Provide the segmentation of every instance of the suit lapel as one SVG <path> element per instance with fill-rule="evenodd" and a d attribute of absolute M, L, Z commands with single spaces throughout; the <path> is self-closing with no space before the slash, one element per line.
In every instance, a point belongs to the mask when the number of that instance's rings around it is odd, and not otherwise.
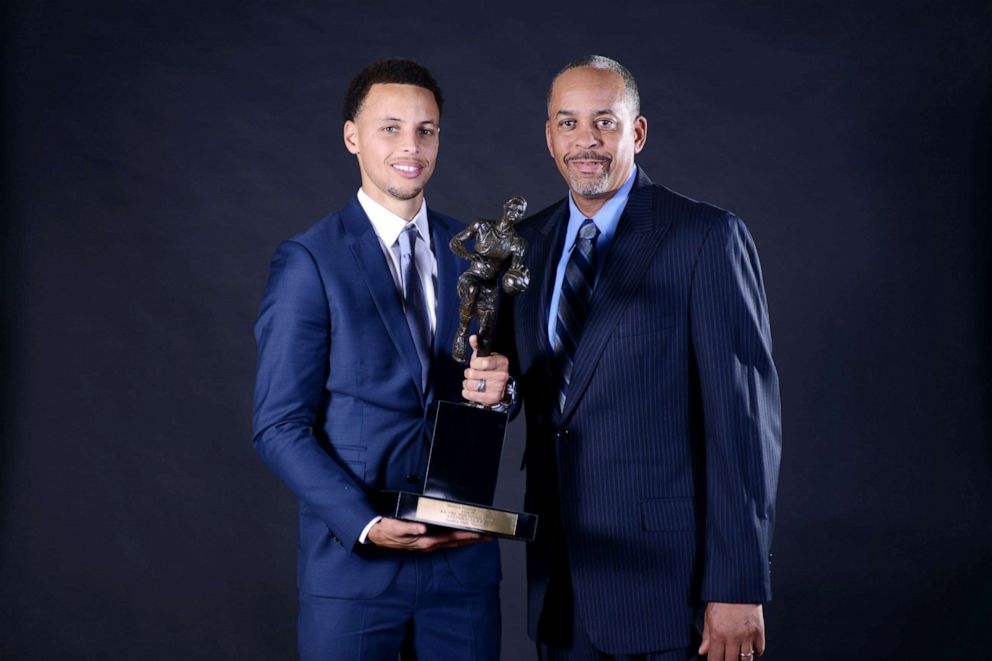
<path fill-rule="evenodd" d="M 633 293 L 637 288 L 644 272 L 654 256 L 670 224 L 670 218 L 659 218 L 656 207 L 655 187 L 647 176 L 639 169 L 638 177 L 619 222 L 613 242 L 593 294 L 590 311 L 576 353 L 562 420 L 568 419 L 589 383 L 600 357 Z"/>
<path fill-rule="evenodd" d="M 432 350 L 432 354 L 435 364 L 450 348 L 458 318 L 459 300 L 457 296 L 456 285 L 460 272 L 458 259 L 449 248 L 449 242 L 452 236 L 432 212 L 428 208 L 428 217 L 430 225 L 434 252 L 438 270 L 436 294 L 437 304 L 437 321 Z"/>
<path fill-rule="evenodd" d="M 561 253 L 568 213 L 568 204 L 565 200 L 541 225 L 535 228 L 533 239 L 528 247 L 528 261 L 532 275 L 539 274 L 536 291 L 531 295 L 524 297 L 522 314 L 522 318 L 536 320 L 534 328 L 530 329 L 536 336 L 536 348 L 535 355 L 552 356 L 554 352 L 548 337 L 548 325 L 549 307 L 556 274 L 557 258 Z M 546 368 L 546 376 L 549 387 L 553 387 L 555 377 L 551 370 L 552 360 L 544 361 Z"/>
<path fill-rule="evenodd" d="M 341 213 L 348 236 L 349 243 L 385 327 L 402 362 L 408 371 L 423 404 L 424 395 L 421 386 L 421 365 L 391 273 L 390 268 L 382 251 L 381 244 L 357 198 L 353 197 L 350 203 Z"/>
<path fill-rule="evenodd" d="M 557 268 L 558 259 L 562 253 L 568 217 L 568 205 L 566 200 L 552 215 L 541 229 L 543 235 L 540 242 L 541 246 L 546 249 L 544 254 L 540 255 L 541 260 L 537 265 L 543 270 L 545 277 L 541 287 L 540 310 L 539 318 L 540 346 L 541 350 L 553 355 L 553 350 L 548 337 L 549 306 L 552 297 Z"/>

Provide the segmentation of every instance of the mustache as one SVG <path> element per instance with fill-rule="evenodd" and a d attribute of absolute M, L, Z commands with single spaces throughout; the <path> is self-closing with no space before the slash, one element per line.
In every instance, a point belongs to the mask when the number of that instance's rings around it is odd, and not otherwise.
<path fill-rule="evenodd" d="M 612 157 L 591 151 L 586 151 L 573 155 L 564 157 L 565 164 L 574 160 L 585 161 L 599 161 L 608 163 L 612 161 Z"/>

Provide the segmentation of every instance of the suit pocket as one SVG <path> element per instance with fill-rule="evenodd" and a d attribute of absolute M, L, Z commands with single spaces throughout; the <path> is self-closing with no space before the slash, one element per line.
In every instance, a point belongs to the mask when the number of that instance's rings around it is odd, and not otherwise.
<path fill-rule="evenodd" d="M 333 446 L 335 452 L 350 473 L 358 480 L 364 482 L 365 480 L 365 470 L 366 464 L 364 460 L 367 450 L 366 446 L 348 445 L 341 445 L 337 444 Z"/>
<path fill-rule="evenodd" d="M 696 529 L 695 514 L 695 500 L 690 498 L 672 498 L 670 499 L 654 499 L 641 501 L 641 520 L 643 529 L 647 531 L 692 531 Z"/>

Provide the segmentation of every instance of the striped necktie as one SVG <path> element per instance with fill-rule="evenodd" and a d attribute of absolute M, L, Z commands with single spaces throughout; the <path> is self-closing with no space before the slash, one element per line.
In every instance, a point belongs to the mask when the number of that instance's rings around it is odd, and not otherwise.
<path fill-rule="evenodd" d="M 430 361 L 431 333 L 425 294 L 416 262 L 415 249 L 418 233 L 416 225 L 411 223 L 406 226 L 399 236 L 405 316 L 421 363 L 421 388 L 426 391 Z"/>
<path fill-rule="evenodd" d="M 572 373 L 573 363 L 583 328 L 589 311 L 595 277 L 595 243 L 599 230 L 593 220 L 587 218 L 580 227 L 572 252 L 566 267 L 560 294 L 555 331 L 555 356 L 559 369 L 558 399 L 559 407 L 563 410 Z"/>

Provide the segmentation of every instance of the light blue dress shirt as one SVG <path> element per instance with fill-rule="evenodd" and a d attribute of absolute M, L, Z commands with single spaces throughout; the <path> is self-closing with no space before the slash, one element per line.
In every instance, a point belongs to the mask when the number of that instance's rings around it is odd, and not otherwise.
<path fill-rule="evenodd" d="M 636 165 L 626 181 L 592 218 L 600 232 L 596 241 L 595 254 L 596 276 L 597 281 L 607 257 L 609 248 L 635 180 L 637 170 Z M 586 216 L 577 208 L 570 192 L 569 195 L 569 207 L 570 213 L 562 253 L 557 265 L 554 285 L 549 310 L 548 335 L 551 346 L 555 345 L 555 334 L 560 296 L 560 292 L 567 264 L 574 246 L 578 232 Z"/>

